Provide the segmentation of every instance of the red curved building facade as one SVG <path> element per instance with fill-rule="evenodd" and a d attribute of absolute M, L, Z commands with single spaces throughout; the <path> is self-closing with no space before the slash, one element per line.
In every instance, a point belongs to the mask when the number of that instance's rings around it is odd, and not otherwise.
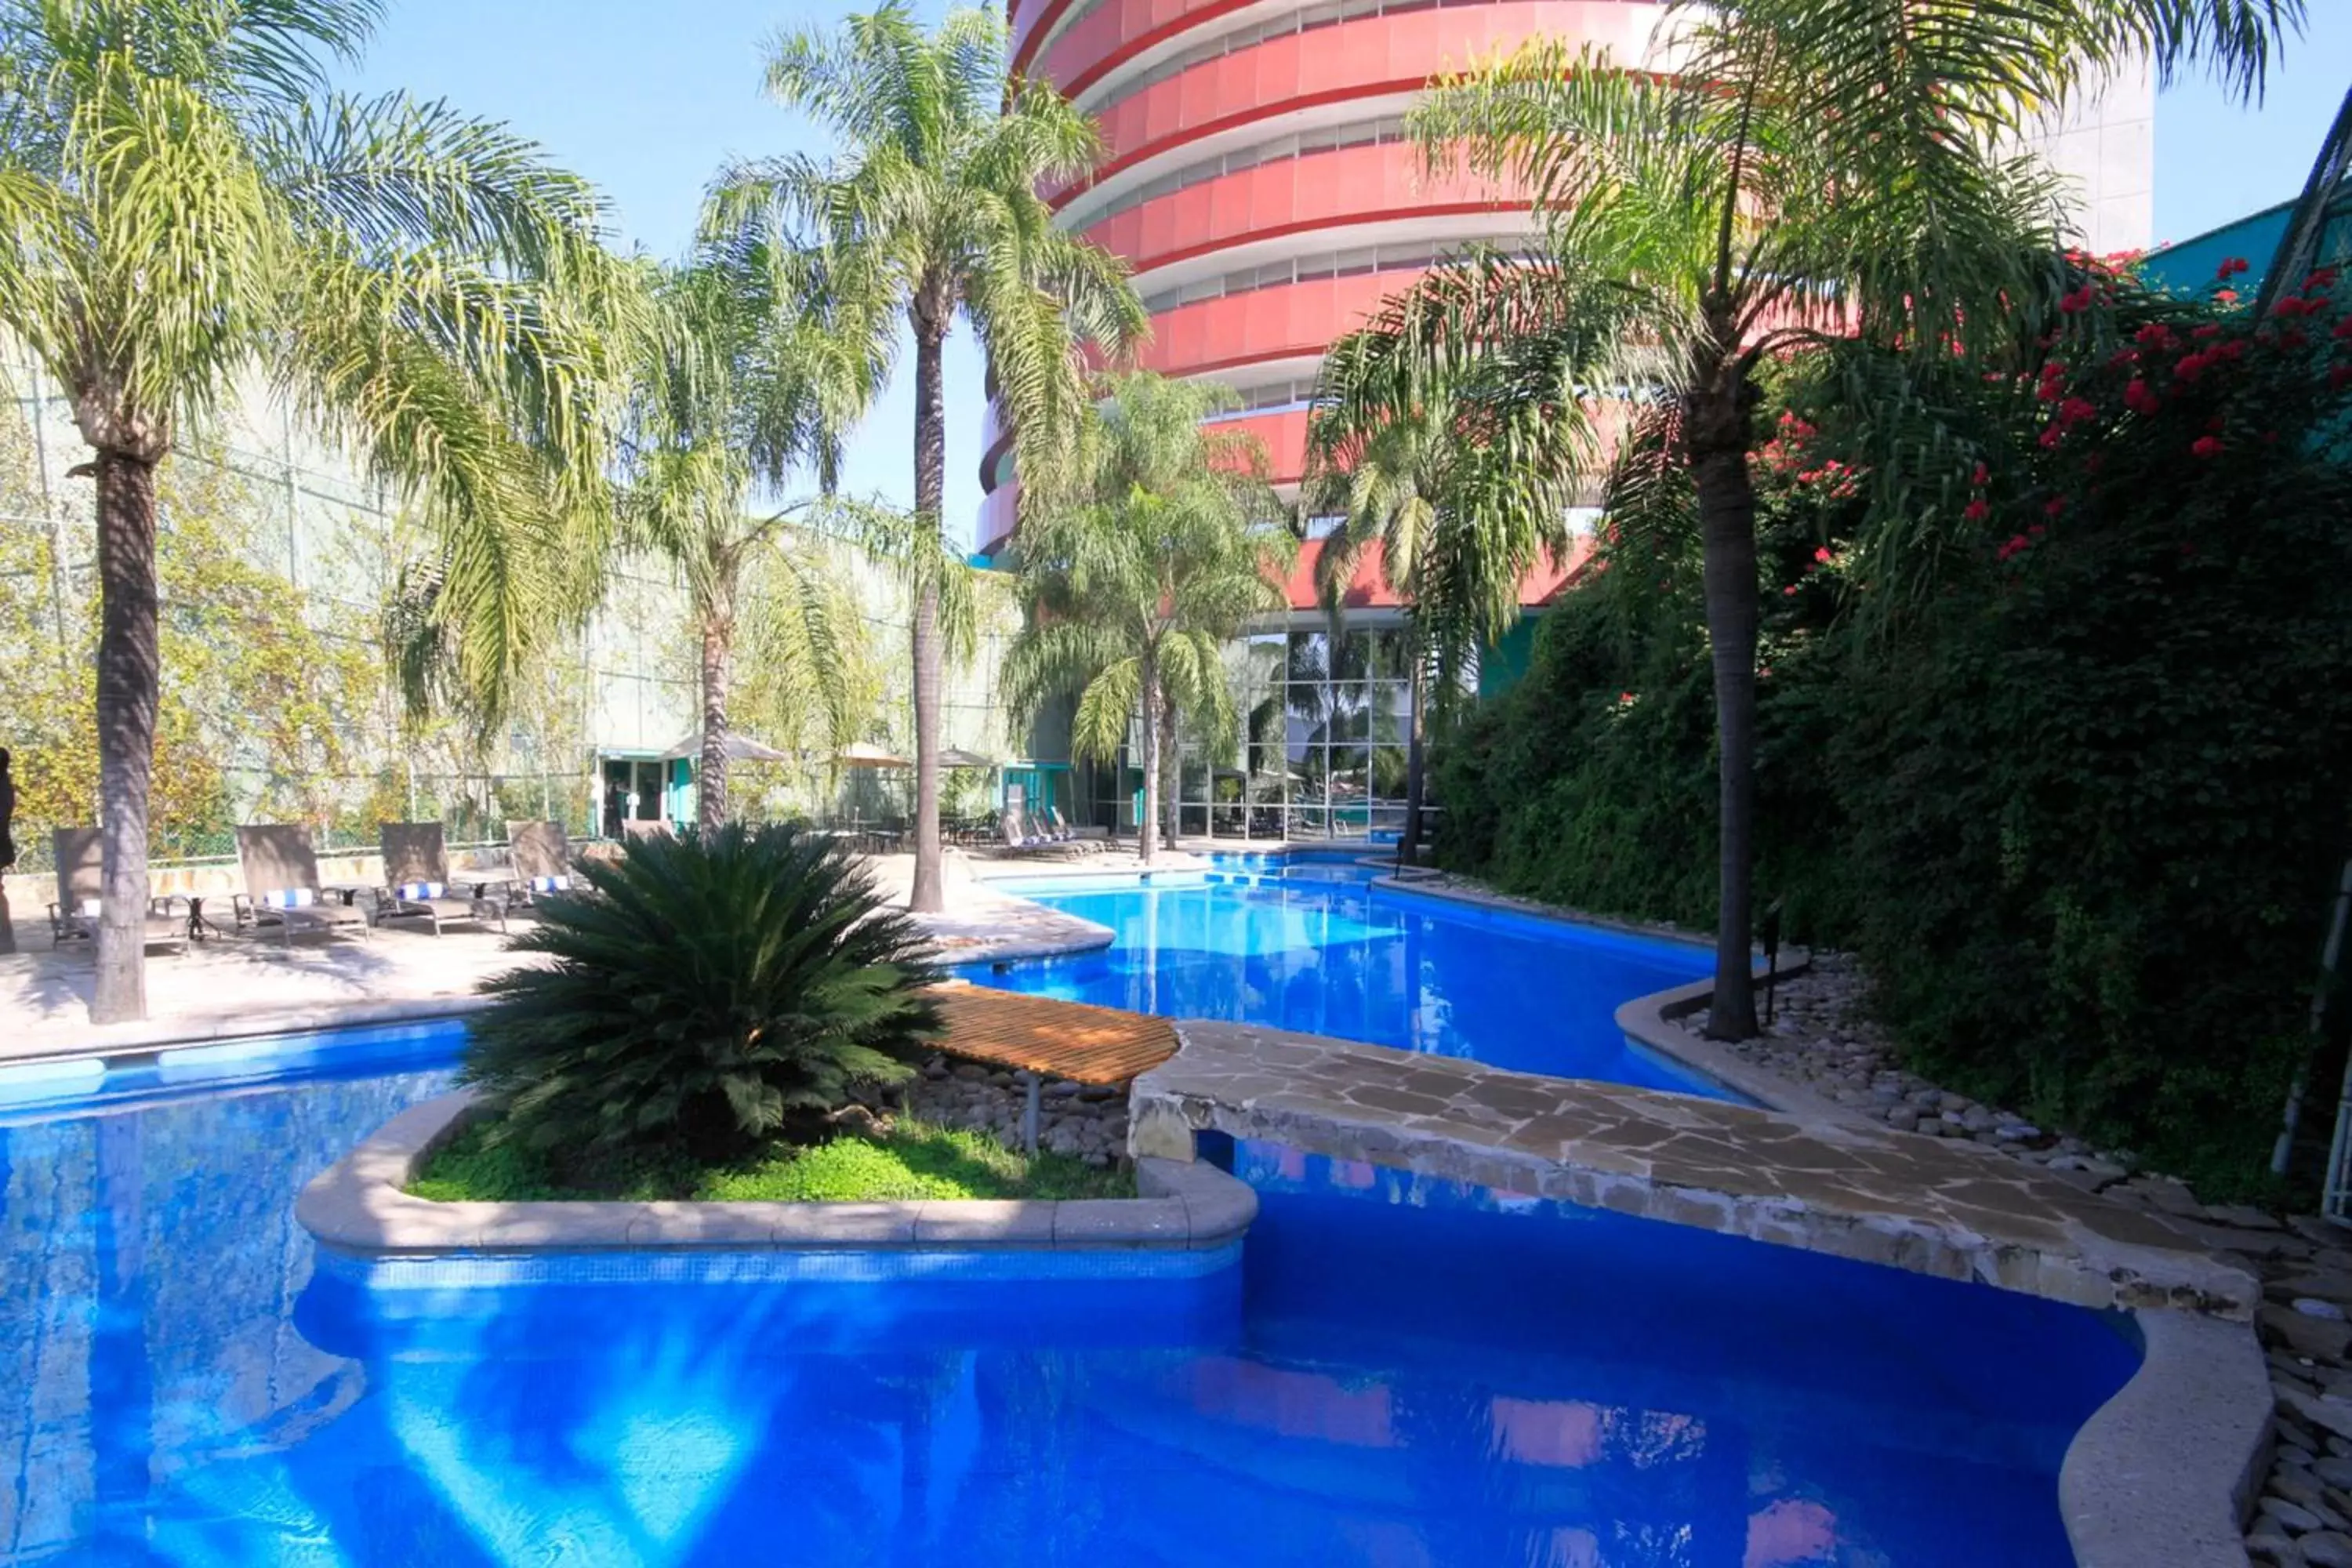
<path fill-rule="evenodd" d="M 1139 365 L 1176 377 L 1209 376 L 1234 389 L 1247 409 L 1237 420 L 1264 441 L 1285 489 L 1299 479 L 1307 396 L 1326 348 L 1440 255 L 1471 240 L 1506 245 L 1532 227 L 1526 205 L 1508 190 L 1469 176 L 1432 178 L 1402 134 L 1402 116 L 1430 78 L 1543 35 L 1605 46 L 1626 59 L 1643 55 L 1659 7 L 1634 0 L 1014 0 L 1011 21 L 1014 69 L 1051 81 L 1098 121 L 1107 153 L 1090 177 L 1051 194 L 1059 222 L 1128 260 L 1153 326 Z M 991 426 L 982 461 L 982 550 L 993 551 L 1013 532 L 1017 495 L 1003 432 Z"/>

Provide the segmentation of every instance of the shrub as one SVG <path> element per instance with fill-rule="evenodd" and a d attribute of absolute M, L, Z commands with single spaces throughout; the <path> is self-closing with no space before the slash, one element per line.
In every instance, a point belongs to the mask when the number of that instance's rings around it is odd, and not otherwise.
<path fill-rule="evenodd" d="M 1874 976 L 1882 1018 L 1913 1062 L 1949 1085 L 2124 1146 L 2217 1194 L 2257 1190 L 2287 1079 L 2306 1049 L 2303 1026 L 2329 895 L 2348 844 L 2340 781 L 2352 766 L 2352 336 L 2319 273 L 2268 323 L 2208 302 L 2151 297 L 2095 273 L 2000 368 L 1954 360 L 1925 420 L 1852 395 L 1853 382 L 1790 384 L 1821 429 L 1790 412 L 1759 458 L 1759 893 L 1786 900 L 1791 940 L 1857 948 Z M 1441 747 L 1433 767 L 1446 807 L 1441 857 L 1513 889 L 1613 914 L 1712 921 L 1715 786 L 1693 521 L 1685 513 L 1640 538 L 1603 535 L 1597 569 L 1549 618 L 1528 679 Z M 1897 484 L 1897 438 L 1919 464 L 1897 506 L 1865 509 L 1856 490 Z"/>
<path fill-rule="evenodd" d="M 807 1133 L 860 1087 L 899 1082 L 940 1025 L 935 1004 L 923 989 L 936 978 L 927 941 L 906 914 L 883 904 L 865 871 L 829 838 L 733 824 L 711 837 L 635 839 L 619 858 L 582 867 L 583 889 L 542 900 L 539 923 L 512 945 L 553 961 L 500 974 L 484 986 L 497 1005 L 476 1021 L 464 1078 L 482 1089 L 500 1136 L 556 1157 L 608 1160 L 622 1151 L 655 1157 L 673 1151 L 707 1163 L 740 1158 L 769 1141 Z"/>

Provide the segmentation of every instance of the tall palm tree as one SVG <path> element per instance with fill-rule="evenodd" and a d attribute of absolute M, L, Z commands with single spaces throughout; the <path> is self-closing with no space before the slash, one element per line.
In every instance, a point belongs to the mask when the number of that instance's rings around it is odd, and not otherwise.
<path fill-rule="evenodd" d="M 326 62 L 356 58 L 381 9 L 369 0 L 0 0 L 0 321 L 68 391 L 95 480 L 101 624 L 97 674 L 104 877 L 93 1018 L 106 1023 L 142 1017 L 148 810 L 158 691 L 155 471 L 189 428 L 220 403 L 268 385 L 430 517 L 446 540 L 446 607 L 466 627 L 459 654 L 470 684 L 495 698 L 515 661 L 546 630 L 541 577 L 562 517 L 593 493 L 600 479 L 609 365 L 601 328 L 620 291 L 598 238 L 599 204 L 590 186 L 545 164 L 537 148 L 498 126 L 395 95 L 357 101 L 330 90 Z"/>
<path fill-rule="evenodd" d="M 1436 269 L 1374 322 L 1385 360 L 1358 395 L 1390 417 L 1410 417 L 1437 384 L 1452 383 L 1473 420 L 1509 442 L 1535 438 L 1549 414 L 1570 416 L 1604 393 L 1665 428 L 1672 461 L 1690 478 L 1699 517 L 1718 732 L 1719 921 L 1710 1033 L 1731 1039 L 1755 1033 L 1750 952 L 1757 593 L 1754 498 L 1748 477 L 1762 363 L 1849 337 L 1941 344 L 1966 354 L 1999 341 L 2014 309 L 2059 287 L 2057 183 L 2019 147 L 2033 108 L 2068 102 L 2105 72 L 2147 58 L 2162 78 L 2201 58 L 2242 92 L 2257 88 L 2282 32 L 2299 24 L 2303 0 L 2023 0 L 1958 7 L 1940 0 L 1673 0 L 1657 60 L 1623 61 L 1542 41 L 1442 84 L 1413 111 L 1412 128 L 1437 164 L 1459 161 L 1528 189 L 1546 224 L 1545 254 L 1526 267 L 1481 262 Z"/>
<path fill-rule="evenodd" d="M 1564 561 L 1570 545 L 1567 514 L 1571 477 L 1590 466 L 1598 445 L 1580 405 L 1525 429 L 1522 441 L 1497 447 L 1470 420 L 1443 376 L 1424 376 L 1410 406 L 1392 410 L 1382 403 L 1398 335 L 1383 319 L 1337 342 L 1325 358 L 1308 431 L 1304 506 L 1309 514 L 1334 520 L 1315 563 L 1319 596 L 1335 617 L 1365 554 L 1376 553 L 1382 580 L 1403 605 L 1411 692 L 1406 777 L 1407 813 L 1399 855 L 1410 860 L 1417 852 L 1424 789 L 1426 716 L 1450 714 L 1481 646 L 1499 640 L 1520 614 L 1520 586 L 1542 557 Z"/>
<path fill-rule="evenodd" d="M 912 646 L 917 773 L 916 861 L 910 906 L 920 912 L 941 908 L 939 836 L 940 672 L 939 562 L 944 474 L 943 345 L 960 314 L 976 331 L 987 354 L 995 395 L 1011 422 L 1024 485 L 1050 484 L 1068 464 L 1072 437 L 1088 398 L 1080 342 L 1121 352 L 1145 331 L 1146 318 L 1118 259 L 1055 227 L 1040 189 L 1090 170 L 1101 151 L 1095 124 L 1046 84 L 1008 77 L 1004 24 L 993 10 L 956 10 L 928 35 L 898 0 L 851 18 L 834 35 L 800 31 L 780 39 L 768 59 L 767 88 L 782 103 L 808 111 L 835 138 L 831 160 L 793 155 L 742 164 L 721 177 L 706 226 L 715 232 L 788 223 L 811 230 L 844 290 L 870 289 L 904 315 L 915 353 L 914 522 Z"/>
<path fill-rule="evenodd" d="M 818 558 L 793 547 L 789 524 L 811 508 L 794 505 L 760 516 L 751 509 L 755 486 L 775 491 L 807 468 L 828 492 L 837 473 L 841 440 L 885 372 L 871 330 L 855 316 L 860 301 L 831 300 L 814 258 L 764 239 L 742 238 L 731 247 L 706 247 L 689 266 L 663 274 L 653 288 L 659 312 L 633 403 L 619 509 L 622 543 L 656 551 L 678 568 L 698 634 L 701 749 L 697 773 L 698 826 L 708 838 L 727 822 L 730 688 L 738 639 L 747 636 L 759 651 L 766 678 L 808 710 L 823 712 L 830 745 L 856 740 L 864 625 Z"/>
<path fill-rule="evenodd" d="M 1158 850 L 1164 751 L 1175 710 L 1185 712 L 1214 754 L 1233 743 L 1235 727 L 1223 648 L 1252 616 L 1286 608 L 1283 581 L 1297 547 L 1265 477 L 1266 458 L 1254 437 L 1202 423 L 1230 405 L 1230 395 L 1215 385 L 1135 374 L 1108 383 L 1108 401 L 1084 441 L 1080 479 L 1034 498 L 1021 527 L 1020 574 L 1030 613 L 1007 652 L 1002 680 L 1012 711 L 1030 716 L 1055 696 L 1077 694 L 1071 737 L 1074 754 L 1112 763 L 1139 718 L 1145 799 L 1139 823 L 1140 858 L 1149 863 Z"/>

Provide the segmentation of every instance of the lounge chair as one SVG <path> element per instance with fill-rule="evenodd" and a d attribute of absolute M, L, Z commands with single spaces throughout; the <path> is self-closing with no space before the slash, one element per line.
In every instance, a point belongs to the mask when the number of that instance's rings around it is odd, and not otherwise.
<path fill-rule="evenodd" d="M 1057 806 L 1049 805 L 1044 809 L 1045 816 L 1055 837 L 1062 841 L 1075 845 L 1088 853 L 1103 853 L 1109 847 L 1105 841 L 1082 835 L 1064 818 Z"/>
<path fill-rule="evenodd" d="M 92 828 L 68 828 L 52 830 L 58 898 L 47 906 L 54 946 L 72 941 L 95 942 L 102 895 L 102 847 L 99 830 Z M 184 947 L 189 936 L 190 919 L 185 900 L 177 894 L 151 899 L 144 917 L 146 947 Z"/>
<path fill-rule="evenodd" d="M 463 879 L 453 879 L 448 868 L 443 824 L 434 823 L 383 823 L 378 826 L 386 886 L 379 892 L 379 921 L 407 919 L 428 920 L 436 937 L 446 922 L 472 921 L 485 925 L 494 921 L 503 931 L 506 922 L 506 903 L 489 892 L 488 882 L 473 883 L 469 893 L 452 892 L 453 887 L 467 887 Z"/>
<path fill-rule="evenodd" d="M 999 816 L 1000 831 L 1004 847 L 1013 853 L 1029 855 L 1052 855 L 1066 859 L 1086 852 L 1072 845 L 1036 834 L 1017 811 L 1007 810 Z"/>
<path fill-rule="evenodd" d="M 239 857 L 247 886 L 246 893 L 236 896 L 239 926 L 250 919 L 257 928 L 277 925 L 287 947 L 298 931 L 332 932 L 355 929 L 364 939 L 373 933 L 367 910 L 328 892 L 321 886 L 315 854 L 307 828 L 297 825 L 252 825 L 236 828 Z"/>
<path fill-rule="evenodd" d="M 550 821 L 509 821 L 506 824 L 509 845 L 509 862 L 518 893 L 524 902 L 532 902 L 540 894 L 566 892 L 572 889 L 573 856 L 562 825 Z"/>
<path fill-rule="evenodd" d="M 623 825 L 625 840 L 630 842 L 651 838 L 668 838 L 674 835 L 668 821 L 658 819 L 628 819 Z"/>

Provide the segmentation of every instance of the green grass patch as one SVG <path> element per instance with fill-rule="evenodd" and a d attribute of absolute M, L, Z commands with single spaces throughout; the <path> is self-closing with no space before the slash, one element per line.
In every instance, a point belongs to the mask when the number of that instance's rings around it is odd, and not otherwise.
<path fill-rule="evenodd" d="M 877 1138 L 843 1136 L 819 1145 L 778 1147 L 736 1165 L 707 1168 L 681 1159 L 606 1159 L 586 1168 L 555 1172 L 541 1159 L 489 1137 L 490 1127 L 478 1121 L 441 1147 L 405 1188 L 411 1194 L 437 1201 L 524 1201 L 569 1199 L 829 1202 L 977 1198 L 1074 1199 L 1133 1197 L 1136 1194 L 1130 1172 L 1090 1167 L 1076 1158 L 1042 1152 L 1031 1159 L 982 1132 L 900 1120 Z"/>

